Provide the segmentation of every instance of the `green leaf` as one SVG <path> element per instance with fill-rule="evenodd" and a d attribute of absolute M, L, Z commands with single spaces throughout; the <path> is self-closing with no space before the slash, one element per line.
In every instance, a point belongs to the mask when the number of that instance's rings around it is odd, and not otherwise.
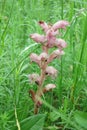
<path fill-rule="evenodd" d="M 43 128 L 45 117 L 45 115 L 43 114 L 37 114 L 39 115 L 35 115 L 27 118 L 21 121 L 20 124 L 21 130 L 42 130 Z M 18 128 L 16 126 L 16 129 L 15 130 Z"/>
<path fill-rule="evenodd" d="M 85 128 L 86 130 L 87 128 L 87 112 L 77 111 L 76 111 L 74 116 L 75 120 L 80 126 Z"/>
<path fill-rule="evenodd" d="M 56 111 L 54 111 L 50 113 L 50 120 L 52 121 L 56 121 L 60 116 L 59 115 L 54 112 Z"/>

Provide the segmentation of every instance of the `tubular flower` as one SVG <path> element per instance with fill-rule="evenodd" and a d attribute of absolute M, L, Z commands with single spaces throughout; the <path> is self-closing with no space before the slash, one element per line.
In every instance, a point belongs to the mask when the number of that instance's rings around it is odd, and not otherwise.
<path fill-rule="evenodd" d="M 55 44 L 55 46 L 59 48 L 60 49 L 66 48 L 67 44 L 64 40 L 59 38 L 60 39 L 56 39 Z"/>
<path fill-rule="evenodd" d="M 47 53 L 43 52 L 44 53 L 41 53 L 39 57 L 41 61 L 47 61 L 48 57 L 49 57 Z"/>
<path fill-rule="evenodd" d="M 39 66 L 40 68 L 45 61 L 46 63 L 49 57 L 47 53 L 43 52 L 38 56 L 37 54 L 33 53 L 30 54 L 30 60 L 33 62 L 37 63 Z"/>
<path fill-rule="evenodd" d="M 54 30 L 52 29 L 51 29 L 47 31 L 47 36 L 46 34 L 47 40 L 47 47 L 53 47 L 56 39 Z"/>
<path fill-rule="evenodd" d="M 30 56 L 30 60 L 33 62 L 38 63 L 36 64 L 40 65 L 40 60 L 38 55 L 34 53 L 31 53 Z"/>
<path fill-rule="evenodd" d="M 40 76 L 38 74 L 34 73 L 33 74 L 29 74 L 28 76 L 31 83 L 35 83 L 34 82 L 39 85 L 40 83 Z"/>
<path fill-rule="evenodd" d="M 50 76 L 55 77 L 57 76 L 57 71 L 54 67 L 50 66 L 47 66 L 45 73 L 45 74 Z"/>
<path fill-rule="evenodd" d="M 56 88 L 55 84 L 50 84 L 46 85 L 43 89 L 43 93 L 47 92 L 55 88 Z"/>
<path fill-rule="evenodd" d="M 57 29 L 63 28 L 61 29 L 66 29 L 66 26 L 70 25 L 69 24 L 69 22 L 62 20 L 57 22 L 51 27 L 54 29 L 55 32 Z"/>
<path fill-rule="evenodd" d="M 44 43 L 46 41 L 46 37 L 43 35 L 39 35 L 41 34 L 33 33 L 35 34 L 31 34 L 30 36 L 35 42 L 40 43 Z"/>
<path fill-rule="evenodd" d="M 53 53 L 53 55 L 58 57 L 59 59 L 60 57 L 60 56 L 65 54 L 63 50 L 58 49 L 54 51 L 53 51 L 52 55 Z"/>
<path fill-rule="evenodd" d="M 42 21 L 37 22 L 39 23 L 39 24 L 45 32 L 47 32 L 49 28 L 49 27 L 46 22 Z"/>
<path fill-rule="evenodd" d="M 48 61 L 48 63 L 52 62 L 54 60 L 52 59 L 59 58 L 63 55 L 64 55 L 64 51 L 59 49 L 56 50 L 51 53 L 53 54 L 50 54 Z"/>

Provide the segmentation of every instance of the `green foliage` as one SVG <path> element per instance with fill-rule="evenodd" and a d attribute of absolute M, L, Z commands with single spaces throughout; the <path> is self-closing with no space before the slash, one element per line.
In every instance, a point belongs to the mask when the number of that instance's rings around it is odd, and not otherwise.
<path fill-rule="evenodd" d="M 29 127 L 31 127 L 31 130 L 37 130 L 41 129 L 48 130 L 83 130 L 87 129 L 87 86 L 87 0 L 28 0 L 0 0 L 0 130 L 14 130 L 13 125 L 17 129 L 16 125 L 15 106 L 17 111 L 17 118 L 21 129 L 25 130 L 29 130 Z M 33 115 L 33 105 L 32 101 L 28 92 L 32 88 L 36 90 L 36 86 L 29 83 L 27 76 L 29 73 L 36 72 L 40 72 L 39 67 L 36 67 L 36 64 L 31 65 L 29 60 L 29 56 L 31 52 L 37 52 L 37 54 L 40 54 L 40 45 L 32 41 L 28 36 L 32 33 L 43 33 L 37 23 L 39 20 L 43 20 L 50 24 L 62 19 L 66 20 L 70 22 L 70 27 L 64 32 L 62 37 L 64 38 L 68 45 L 64 52 L 66 52 L 62 59 L 56 60 L 53 64 L 58 70 L 59 74 L 57 79 L 55 79 L 56 89 L 52 92 L 46 94 L 46 98 L 43 97 L 43 105 L 40 111 L 41 114 L 36 116 Z M 46 83 L 47 83 L 51 80 L 47 78 Z M 44 113 L 48 113 L 45 118 Z"/>
<path fill-rule="evenodd" d="M 82 127 L 83 127 L 84 130 L 87 129 L 87 112 L 77 111 L 76 110 L 74 117 L 76 122 Z"/>
<path fill-rule="evenodd" d="M 25 119 L 20 122 L 21 130 L 27 129 L 25 130 L 43 130 L 43 128 L 45 116 L 44 114 L 37 114 L 39 115 L 29 117 Z M 14 130 L 15 130 L 18 128 L 16 127 Z M 13 127 L 12 126 L 12 128 L 13 128 Z"/>

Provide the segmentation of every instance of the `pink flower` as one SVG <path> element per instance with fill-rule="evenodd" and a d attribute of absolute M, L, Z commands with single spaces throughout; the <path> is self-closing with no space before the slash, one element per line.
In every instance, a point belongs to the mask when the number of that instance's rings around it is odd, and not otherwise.
<path fill-rule="evenodd" d="M 38 43 L 44 43 L 46 41 L 46 37 L 43 35 L 39 35 L 41 34 L 33 33 L 35 34 L 31 34 L 30 37 L 35 41 Z"/>
<path fill-rule="evenodd" d="M 58 33 L 57 29 L 55 32 L 53 28 L 52 28 L 48 30 L 46 34 L 48 38 L 49 37 L 56 36 Z"/>
<path fill-rule="evenodd" d="M 39 21 L 39 24 L 45 32 L 47 32 L 49 28 L 49 27 L 46 22 L 42 21 Z"/>
<path fill-rule="evenodd" d="M 54 29 L 55 32 L 57 29 L 63 28 L 61 29 L 66 29 L 66 26 L 70 25 L 69 24 L 69 22 L 62 20 L 57 22 L 51 27 Z"/>
<path fill-rule="evenodd" d="M 52 52 L 54 53 L 51 53 L 57 56 L 57 57 L 61 57 L 60 56 L 65 54 L 63 50 L 58 49 Z"/>
<path fill-rule="evenodd" d="M 50 76 L 55 77 L 57 76 L 57 71 L 54 67 L 50 66 L 47 66 L 45 74 Z"/>
<path fill-rule="evenodd" d="M 40 64 L 40 60 L 38 55 L 34 53 L 31 53 L 30 55 L 30 59 L 32 62 L 36 62 L 39 66 Z"/>
<path fill-rule="evenodd" d="M 55 88 L 56 86 L 53 84 L 49 84 L 44 87 L 46 88 L 43 88 L 43 93 L 47 92 Z"/>
<path fill-rule="evenodd" d="M 55 33 L 53 29 L 49 29 L 46 34 L 47 42 L 47 46 L 49 47 L 53 47 L 56 39 L 55 35 L 58 33 L 56 31 Z"/>
<path fill-rule="evenodd" d="M 54 45 L 60 49 L 62 49 L 66 47 L 67 45 L 67 44 L 64 40 L 59 38 L 60 39 L 56 39 L 55 43 L 56 44 Z"/>
<path fill-rule="evenodd" d="M 39 56 L 40 62 L 40 67 L 41 69 L 45 69 L 47 64 L 48 57 L 49 57 L 47 53 L 46 52 L 42 52 Z"/>
<path fill-rule="evenodd" d="M 62 54 L 63 55 L 64 55 L 64 51 L 59 49 L 58 49 L 54 51 L 53 52 L 49 57 L 48 62 L 49 64 L 53 59 L 58 58 L 60 58 Z"/>
<path fill-rule="evenodd" d="M 47 53 L 43 52 L 39 55 L 39 59 L 42 61 L 47 61 L 48 57 L 49 57 Z"/>
<path fill-rule="evenodd" d="M 33 53 L 31 53 L 30 58 L 31 61 L 36 63 L 40 66 L 38 67 L 42 67 L 44 62 L 45 65 L 44 60 L 46 63 L 49 57 L 47 53 L 43 52 L 38 56 L 37 54 Z"/>
<path fill-rule="evenodd" d="M 40 83 L 40 78 L 39 74 L 33 73 L 34 74 L 29 74 L 28 76 L 31 83 L 35 82 L 37 85 L 40 85 L 41 81 Z"/>

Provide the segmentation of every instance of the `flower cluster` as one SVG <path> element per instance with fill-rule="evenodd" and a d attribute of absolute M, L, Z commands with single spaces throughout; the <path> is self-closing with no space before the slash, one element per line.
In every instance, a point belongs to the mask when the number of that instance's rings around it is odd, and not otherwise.
<path fill-rule="evenodd" d="M 31 61 L 37 63 L 40 68 L 41 72 L 40 75 L 36 73 L 30 74 L 29 76 L 29 80 L 32 82 L 30 83 L 34 82 L 36 83 L 38 87 L 37 86 L 37 91 L 35 92 L 34 90 L 30 90 L 29 92 L 31 95 L 32 99 L 34 102 L 35 107 L 34 112 L 35 114 L 38 113 L 38 110 L 41 105 L 42 105 L 42 101 L 40 99 L 41 96 L 45 93 L 51 90 L 56 87 L 54 84 L 48 84 L 45 86 L 44 87 L 44 82 L 47 76 L 56 77 L 58 72 L 53 66 L 48 66 L 49 63 L 53 61 L 53 59 L 57 58 L 61 58 L 60 57 L 65 54 L 64 53 L 63 49 L 67 46 L 67 44 L 63 39 L 59 38 L 57 38 L 57 35 L 59 35 L 59 29 L 66 29 L 66 25 L 67 26 L 70 24 L 66 21 L 62 20 L 57 22 L 53 25 L 49 25 L 45 22 L 43 21 L 39 21 L 39 24 L 43 30 L 45 34 L 46 35 L 41 35 L 37 33 L 31 34 L 30 36 L 35 42 L 40 43 L 41 43 L 42 47 L 42 53 L 39 55 L 38 55 L 35 53 L 31 53 L 30 55 L 30 59 Z M 54 47 L 57 49 L 55 50 L 51 53 L 49 53 L 49 49 Z"/>

